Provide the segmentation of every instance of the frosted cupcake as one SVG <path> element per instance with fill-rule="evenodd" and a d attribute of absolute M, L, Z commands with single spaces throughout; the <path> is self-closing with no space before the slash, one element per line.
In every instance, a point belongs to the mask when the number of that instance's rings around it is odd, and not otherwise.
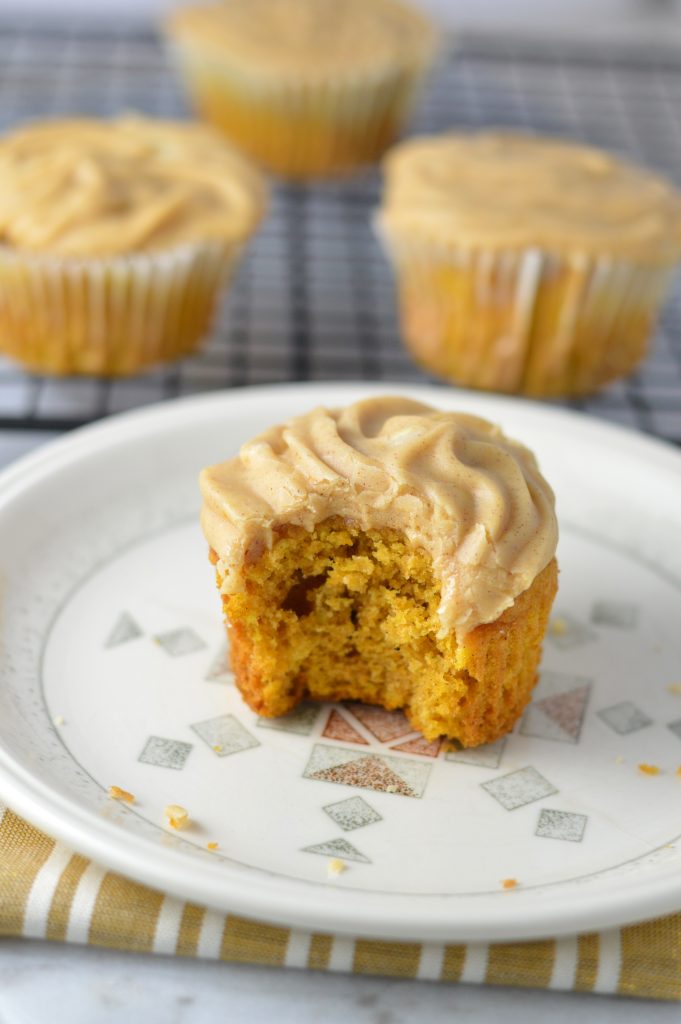
<path fill-rule="evenodd" d="M 665 180 L 596 149 L 559 140 L 495 133 L 475 135 L 448 134 L 410 140 L 394 148 L 385 159 L 385 193 L 376 223 L 396 272 L 404 338 L 415 360 L 431 372 L 465 386 L 538 396 L 576 396 L 588 393 L 633 370 L 646 353 L 656 318 L 675 263 L 681 257 L 681 194 Z"/>
<path fill-rule="evenodd" d="M 556 548 L 557 532 L 553 495 L 530 452 L 483 419 L 442 411 L 402 397 L 377 397 L 340 409 L 319 408 L 268 430 L 243 446 L 238 457 L 204 470 L 200 481 L 204 500 L 202 520 L 230 628 L 230 650 L 236 681 L 247 703 L 261 716 L 281 716 L 302 700 L 357 700 L 391 709 L 403 708 L 411 722 L 429 741 L 445 735 L 467 747 L 493 741 L 510 729 L 528 702 L 535 683 L 543 636 L 557 584 Z"/>
<path fill-rule="evenodd" d="M 265 190 L 259 174 L 219 136 L 203 126 L 130 117 L 109 121 L 78 119 L 32 123 L 0 139 L 0 349 L 33 370 L 53 374 L 127 375 L 156 362 L 179 357 L 195 348 L 209 327 L 222 286 L 227 282 L 244 245 L 257 226 L 264 210 Z"/>
<path fill-rule="evenodd" d="M 346 172 L 377 159 L 397 135 L 409 113 L 424 74 L 433 57 L 435 41 L 433 29 L 421 14 L 397 0 L 226 0 L 178 10 L 169 18 L 167 26 L 187 88 L 198 111 L 244 150 L 272 171 L 293 179 Z"/>

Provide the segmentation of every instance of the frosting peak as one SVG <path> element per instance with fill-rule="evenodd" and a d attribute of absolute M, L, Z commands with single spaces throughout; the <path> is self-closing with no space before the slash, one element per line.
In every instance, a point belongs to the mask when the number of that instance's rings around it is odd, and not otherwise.
<path fill-rule="evenodd" d="M 391 528 L 402 532 L 412 545 L 427 550 L 441 584 L 440 616 L 444 633 L 454 629 L 462 635 L 482 623 L 493 621 L 525 591 L 556 553 L 557 533 L 553 495 L 530 452 L 483 419 L 460 413 L 442 412 L 409 399 L 391 396 L 368 399 L 339 410 L 317 409 L 269 429 L 243 446 L 238 457 L 204 470 L 200 478 L 204 501 L 202 524 L 206 538 L 221 560 L 227 591 L 239 589 L 239 567 L 273 542 L 277 528 L 290 523 L 310 529 L 333 515 L 357 522 L 362 529 Z"/>

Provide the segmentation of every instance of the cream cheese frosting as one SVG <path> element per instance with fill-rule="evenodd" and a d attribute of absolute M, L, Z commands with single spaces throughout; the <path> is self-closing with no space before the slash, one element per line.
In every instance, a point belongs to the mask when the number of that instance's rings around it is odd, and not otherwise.
<path fill-rule="evenodd" d="M 109 121 L 90 119 L 69 119 L 32 123 L 0 139 L 0 242 L 18 249 L 72 257 L 104 256 L 170 248 L 184 243 L 216 240 L 238 242 L 246 239 L 262 216 L 266 193 L 260 175 L 219 136 L 201 125 L 128 116 Z"/>
<path fill-rule="evenodd" d="M 434 30 L 419 12 L 396 0 L 247 0 L 224 0 L 180 9 L 169 16 L 168 27 L 170 34 L 183 42 L 195 41 L 208 46 L 248 73 L 311 74 L 326 77 L 333 74 L 351 74 L 360 68 L 373 72 L 387 66 L 419 63 L 430 56 L 435 40 Z"/>
<path fill-rule="evenodd" d="M 628 257 L 662 265 L 675 262 L 681 255 L 681 194 L 673 185 L 649 171 L 624 162 L 598 149 L 562 140 L 502 133 L 451 134 L 411 139 L 395 147 L 384 160 L 386 180 L 383 204 L 378 221 L 388 228 L 448 244 L 505 248 L 536 246 L 553 250 Z"/>
<path fill-rule="evenodd" d="M 499 617 L 531 583 L 556 554 L 557 532 L 553 493 L 543 478 L 530 451 L 506 437 L 498 427 L 482 419 L 462 413 L 442 412 L 408 398 L 382 396 L 361 401 L 342 409 L 319 408 L 271 428 L 244 445 L 237 457 L 204 470 L 199 481 L 203 495 L 202 526 L 207 540 L 218 556 L 225 594 L 241 589 L 240 568 L 273 544 L 278 528 L 291 523 L 310 530 L 329 517 L 341 516 L 364 529 L 391 528 L 403 533 L 411 544 L 428 552 L 441 587 L 440 617 L 443 635 L 454 629 L 458 636 Z"/>

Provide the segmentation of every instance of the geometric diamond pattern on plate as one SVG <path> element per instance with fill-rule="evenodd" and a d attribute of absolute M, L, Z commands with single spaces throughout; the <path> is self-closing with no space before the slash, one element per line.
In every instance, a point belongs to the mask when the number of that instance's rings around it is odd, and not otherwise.
<path fill-rule="evenodd" d="M 670 723 L 669 722 L 667 727 L 681 740 L 681 719 Z"/>
<path fill-rule="evenodd" d="M 204 642 L 190 627 L 183 627 L 160 634 L 156 635 L 155 640 L 163 649 L 167 654 L 173 657 L 183 656 L 197 651 L 206 647 Z"/>
<path fill-rule="evenodd" d="M 339 857 L 344 859 L 361 863 L 372 863 L 369 859 L 357 850 L 353 845 L 343 838 L 337 838 L 324 843 L 313 845 L 303 848 L 302 852 L 307 852 L 326 856 Z"/>
<path fill-rule="evenodd" d="M 363 745 L 368 745 L 368 741 L 358 733 L 348 721 L 336 710 L 332 710 L 323 731 L 322 735 L 326 738 Z"/>
<path fill-rule="evenodd" d="M 638 616 L 638 610 L 636 606 L 630 603 L 605 600 L 595 601 L 592 607 L 591 620 L 594 624 L 607 626 L 625 630 L 633 629 L 636 625 Z"/>
<path fill-rule="evenodd" d="M 372 808 L 362 797 L 356 796 L 323 807 L 324 812 L 344 831 L 351 831 L 382 820 L 381 815 Z"/>
<path fill-rule="evenodd" d="M 497 741 L 474 748 L 450 751 L 445 754 L 445 760 L 490 769 L 498 768 L 507 739 L 503 737 Z"/>
<path fill-rule="evenodd" d="M 217 756 L 223 757 L 243 751 L 260 745 L 259 741 L 249 733 L 234 715 L 227 714 L 208 720 L 190 726 L 204 742 L 213 749 Z"/>
<path fill-rule="evenodd" d="M 558 612 L 551 621 L 547 634 L 547 639 L 556 647 L 560 649 L 572 649 L 586 644 L 596 639 L 597 634 L 586 625 L 567 613 Z"/>
<path fill-rule="evenodd" d="M 574 842 L 578 842 L 582 840 L 587 821 L 587 815 L 550 809 L 541 809 L 535 833 L 536 836 Z"/>
<path fill-rule="evenodd" d="M 592 682 L 586 678 L 557 672 L 543 671 L 540 677 L 540 682 L 532 702 L 524 714 L 519 731 L 522 735 L 555 741 L 576 744 L 579 740 Z"/>
<path fill-rule="evenodd" d="M 266 728 L 303 735 L 307 735 L 311 732 L 320 710 L 318 705 L 303 703 L 287 714 L 276 718 L 259 718 L 256 725 L 261 728 Z"/>
<path fill-rule="evenodd" d="M 421 797 L 427 784 L 431 766 L 418 761 L 378 754 L 374 754 L 338 747 L 315 744 L 303 773 L 304 778 L 328 782 L 381 792 L 411 797 Z"/>
<path fill-rule="evenodd" d="M 104 648 L 110 648 L 121 645 L 142 635 L 142 631 L 138 624 L 128 612 L 122 612 L 115 623 L 104 644 Z"/>
<path fill-rule="evenodd" d="M 138 760 L 143 763 L 178 770 L 182 769 L 193 747 L 190 743 L 152 735 L 147 741 Z"/>
<path fill-rule="evenodd" d="M 442 744 L 442 740 L 428 741 L 422 736 L 391 746 L 392 750 L 434 758 L 438 756 L 439 751 Z"/>
<path fill-rule="evenodd" d="M 351 703 L 346 705 L 347 709 L 381 742 L 389 742 L 413 732 L 414 729 L 401 711 L 388 711 L 382 708 L 358 703 Z"/>
<path fill-rule="evenodd" d="M 207 681 L 215 682 L 224 680 L 224 677 L 230 673 L 229 654 L 227 645 L 223 645 L 213 660 L 204 678 Z"/>
<path fill-rule="evenodd" d="M 530 766 L 510 773 L 506 775 L 482 784 L 482 788 L 486 790 L 501 806 L 510 811 L 557 793 L 557 789 L 534 768 Z"/>
<path fill-rule="evenodd" d="M 597 715 L 615 732 L 620 735 L 626 735 L 639 730 L 652 724 L 652 720 L 639 708 L 632 701 L 624 701 L 617 704 L 598 711 Z"/>

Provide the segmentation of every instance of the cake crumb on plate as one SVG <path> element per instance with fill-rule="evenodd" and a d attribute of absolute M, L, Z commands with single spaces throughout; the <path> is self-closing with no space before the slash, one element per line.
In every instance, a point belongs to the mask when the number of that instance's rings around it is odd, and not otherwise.
<path fill-rule="evenodd" d="M 656 765 L 649 764 L 643 763 L 638 763 L 638 770 L 643 774 L 653 776 L 660 774 L 660 768 Z"/>
<path fill-rule="evenodd" d="M 347 865 L 341 858 L 333 858 L 328 861 L 327 868 L 327 872 L 330 877 L 338 876 L 346 870 Z"/>
<path fill-rule="evenodd" d="M 174 804 L 166 805 L 165 811 L 165 815 L 171 828 L 177 830 L 183 829 L 189 823 L 189 815 L 187 810 L 180 805 Z"/>
<path fill-rule="evenodd" d="M 506 878 L 501 881 L 501 885 L 503 889 L 508 890 L 516 888 L 518 885 L 517 879 L 513 878 Z"/>
<path fill-rule="evenodd" d="M 131 804 L 135 802 L 135 798 L 133 794 L 115 785 L 111 785 L 108 790 L 108 794 L 109 798 Z"/>

